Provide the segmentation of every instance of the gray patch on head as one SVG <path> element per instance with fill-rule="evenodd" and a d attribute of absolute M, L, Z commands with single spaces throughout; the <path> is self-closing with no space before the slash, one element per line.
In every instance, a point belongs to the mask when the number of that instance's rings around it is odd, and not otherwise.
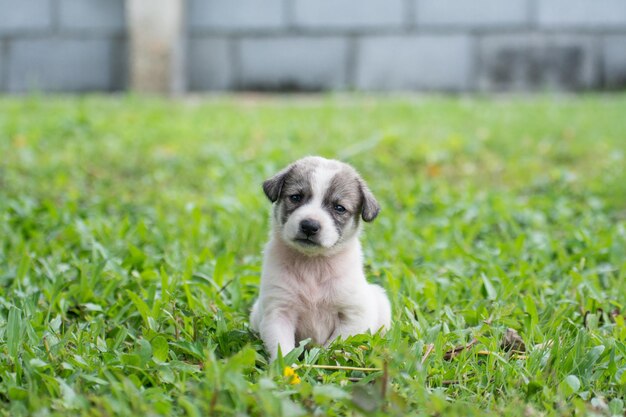
<path fill-rule="evenodd" d="M 333 176 L 325 193 L 323 201 L 324 208 L 329 212 L 339 235 L 343 235 L 344 228 L 349 223 L 350 219 L 354 220 L 355 225 L 359 225 L 358 224 L 362 203 L 362 199 L 358 174 L 350 167 L 345 164 L 338 173 Z M 347 211 L 340 213 L 335 210 L 335 205 L 342 205 Z"/>
<path fill-rule="evenodd" d="M 358 215 L 360 214 L 362 219 L 367 222 L 371 222 L 376 218 L 380 211 L 380 206 L 373 194 L 370 190 L 365 182 L 354 168 L 347 164 L 341 163 L 341 170 L 333 179 L 327 193 L 334 192 L 338 197 L 345 193 L 345 199 L 351 203 L 358 202 L 350 207 L 343 204 L 339 203 L 355 214 L 355 220 L 358 224 Z"/>
<path fill-rule="evenodd" d="M 305 165 L 298 165 L 293 169 L 285 180 L 282 194 L 277 208 L 280 212 L 280 216 L 281 224 L 285 224 L 291 214 L 300 207 L 308 202 L 312 197 L 312 189 L 311 182 L 312 174 L 314 169 Z M 296 203 L 292 202 L 289 197 L 296 194 L 301 195 L 302 197 L 301 201 Z"/>
<path fill-rule="evenodd" d="M 313 172 L 320 163 L 319 159 L 312 157 L 308 157 L 297 161 L 287 167 L 271 178 L 264 182 L 263 187 L 265 191 L 267 187 L 272 192 L 271 196 L 266 192 L 271 201 L 277 203 L 274 209 L 275 217 L 282 224 L 286 223 L 287 219 L 296 209 L 305 204 L 312 198 L 312 188 L 311 183 Z M 288 197 L 295 194 L 302 194 L 302 200 L 297 203 L 292 202 Z"/>

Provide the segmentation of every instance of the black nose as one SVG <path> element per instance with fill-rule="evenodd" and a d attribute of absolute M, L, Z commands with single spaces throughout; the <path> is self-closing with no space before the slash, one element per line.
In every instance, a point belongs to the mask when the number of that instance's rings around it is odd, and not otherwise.
<path fill-rule="evenodd" d="M 300 228 L 303 233 L 308 237 L 314 235 L 320 230 L 321 226 L 319 222 L 314 220 L 309 219 L 305 219 L 300 222 Z"/>

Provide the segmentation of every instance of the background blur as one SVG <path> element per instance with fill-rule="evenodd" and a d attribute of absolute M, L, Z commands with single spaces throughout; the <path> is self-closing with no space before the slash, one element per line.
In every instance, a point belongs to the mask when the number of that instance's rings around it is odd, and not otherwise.
<path fill-rule="evenodd" d="M 116 91 L 130 88 L 171 92 L 227 90 L 307 91 L 330 90 L 519 91 L 546 90 L 608 90 L 626 87 L 626 0 L 187 0 L 0 0 L 0 91 L 18 93 L 33 91 L 77 92 L 84 91 Z M 155 74 L 156 69 L 168 69 Z"/>

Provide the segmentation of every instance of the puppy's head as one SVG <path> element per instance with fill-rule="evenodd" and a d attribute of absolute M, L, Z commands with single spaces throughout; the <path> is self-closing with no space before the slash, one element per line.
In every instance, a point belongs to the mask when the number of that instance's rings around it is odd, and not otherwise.
<path fill-rule="evenodd" d="M 359 174 L 350 166 L 344 163 L 319 157 L 306 157 L 293 163 L 263 183 L 263 189 L 268 198 L 274 203 L 274 219 L 273 226 L 280 237 L 286 244 L 305 254 L 312 255 L 323 255 L 332 253 L 357 234 L 361 219 L 367 222 L 374 220 L 380 209 L 379 204 Z"/>

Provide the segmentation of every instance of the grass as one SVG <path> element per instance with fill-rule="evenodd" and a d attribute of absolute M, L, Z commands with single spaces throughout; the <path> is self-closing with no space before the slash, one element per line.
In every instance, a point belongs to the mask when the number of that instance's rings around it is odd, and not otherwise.
<path fill-rule="evenodd" d="M 177 102 L 137 97 L 0 97 L 0 416 L 39 416 L 372 415 L 519 416 L 624 415 L 626 388 L 626 135 L 626 95 L 569 97 L 471 98 L 332 96 L 289 98 L 228 97 Z M 248 311 L 257 293 L 262 247 L 267 236 L 269 207 L 259 183 L 289 162 L 308 153 L 344 159 L 360 169 L 384 208 L 377 220 L 366 228 L 363 239 L 368 279 L 384 286 L 392 299 L 394 326 L 386 335 L 361 335 L 336 343 L 328 350 L 310 346 L 270 365 L 259 339 L 248 328 Z M 501 343 L 509 327 L 518 333 L 526 347 L 523 353 L 507 352 Z"/>

